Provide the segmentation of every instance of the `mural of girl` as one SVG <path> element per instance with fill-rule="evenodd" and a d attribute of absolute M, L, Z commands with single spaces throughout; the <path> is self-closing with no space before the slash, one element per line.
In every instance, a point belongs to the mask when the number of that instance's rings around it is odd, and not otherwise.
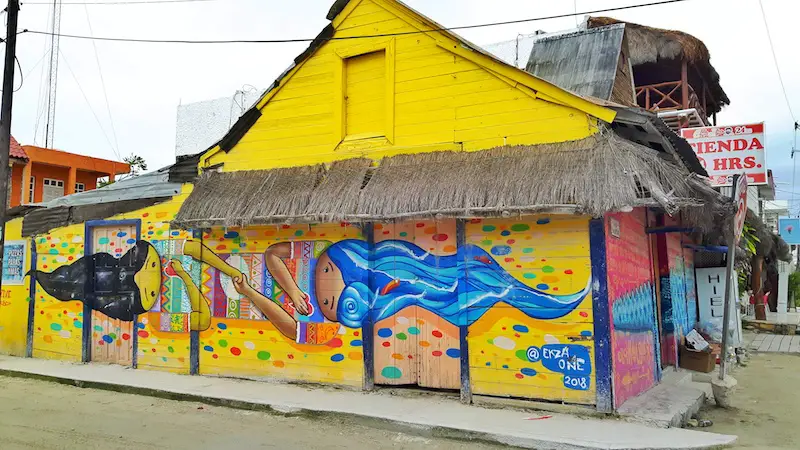
<path fill-rule="evenodd" d="M 37 270 L 31 272 L 40 286 L 50 295 L 62 301 L 80 300 L 92 309 L 112 318 L 124 321 L 133 321 L 135 316 L 149 310 L 155 303 L 160 294 L 161 278 L 161 260 L 155 248 L 147 241 L 139 241 L 118 259 L 107 253 L 98 253 L 83 257 L 68 265 L 61 266 L 49 273 Z"/>
<path fill-rule="evenodd" d="M 536 319 L 554 319 L 564 316 L 576 308 L 590 291 L 590 279 L 583 290 L 570 295 L 551 295 L 529 287 L 509 274 L 484 249 L 469 245 L 460 247 L 455 254 L 436 256 L 409 242 L 397 240 L 380 241 L 371 249 L 366 241 L 348 239 L 331 244 L 316 260 L 313 277 L 314 303 L 298 286 L 284 263 L 291 255 L 293 242 L 273 244 L 266 252 L 266 262 L 269 273 L 291 300 L 297 314 L 308 314 L 315 303 L 326 320 L 353 328 L 361 327 L 365 320 L 378 321 L 391 316 L 407 307 L 417 306 L 429 311 L 457 326 L 470 325 L 498 303 L 505 303 Z M 305 325 L 279 304 L 252 287 L 244 274 L 216 256 L 209 258 L 210 250 L 206 249 L 201 259 L 231 277 L 236 290 L 255 304 L 283 335 L 301 342 Z"/>

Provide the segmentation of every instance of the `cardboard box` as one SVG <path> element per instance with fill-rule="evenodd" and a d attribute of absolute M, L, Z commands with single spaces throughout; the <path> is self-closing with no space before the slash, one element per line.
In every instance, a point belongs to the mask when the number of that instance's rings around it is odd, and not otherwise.
<path fill-rule="evenodd" d="M 685 346 L 681 346 L 679 358 L 679 366 L 686 369 L 706 373 L 712 372 L 715 368 L 717 359 L 717 355 L 712 352 L 695 351 L 687 348 Z"/>

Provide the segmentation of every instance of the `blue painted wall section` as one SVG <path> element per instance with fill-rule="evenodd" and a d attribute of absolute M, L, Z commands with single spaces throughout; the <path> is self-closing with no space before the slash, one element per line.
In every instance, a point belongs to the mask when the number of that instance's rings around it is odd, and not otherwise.
<path fill-rule="evenodd" d="M 600 219 L 592 219 L 589 225 L 591 261 L 592 266 L 594 334 L 596 370 L 596 386 L 597 410 L 610 413 L 613 409 L 612 386 L 612 370 L 610 336 L 610 317 L 607 280 L 607 265 L 604 221 Z M 585 380 L 585 373 L 591 373 L 591 367 L 587 368 L 586 363 L 579 366 L 563 367 L 565 387 L 569 382 L 571 388 L 580 388 Z M 551 360 L 561 361 L 566 352 L 557 352 L 552 349 L 548 349 L 548 358 L 551 362 L 544 362 L 546 367 L 553 364 Z M 584 355 L 588 361 L 588 352 L 584 354 L 585 349 L 573 348 L 566 350 L 577 356 Z M 542 351 L 543 360 L 545 360 L 544 349 L 549 346 L 543 346 Z M 557 361 L 555 367 L 560 368 Z"/>

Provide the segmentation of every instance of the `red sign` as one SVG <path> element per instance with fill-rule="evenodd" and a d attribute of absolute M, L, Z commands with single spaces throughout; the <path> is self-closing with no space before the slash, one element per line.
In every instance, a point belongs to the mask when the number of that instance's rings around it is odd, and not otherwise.
<path fill-rule="evenodd" d="M 764 123 L 753 124 L 730 126 L 706 127 L 682 129 L 681 134 L 692 146 L 701 163 L 709 174 L 712 186 L 731 186 L 733 182 L 733 176 L 743 172 L 747 175 L 749 184 L 754 185 L 768 184 L 765 148 L 765 128 Z"/>
<path fill-rule="evenodd" d="M 736 213 L 734 219 L 734 242 L 738 243 L 742 233 L 747 213 L 747 197 L 748 177 L 741 174 L 737 178 L 733 198 L 736 205 Z"/>

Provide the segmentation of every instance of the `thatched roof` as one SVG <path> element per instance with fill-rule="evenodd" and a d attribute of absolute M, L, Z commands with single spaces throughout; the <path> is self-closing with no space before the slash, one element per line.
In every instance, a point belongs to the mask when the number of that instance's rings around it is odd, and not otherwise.
<path fill-rule="evenodd" d="M 507 216 L 543 212 L 587 214 L 598 217 L 605 213 L 640 206 L 658 207 L 672 213 L 682 210 L 699 226 L 713 226 L 719 195 L 701 178 L 674 163 L 662 153 L 621 138 L 612 132 L 605 130 L 599 134 L 579 141 L 535 146 L 507 146 L 476 152 L 436 152 L 383 158 L 375 167 L 369 159 L 355 159 L 333 163 L 329 168 L 322 165 L 268 170 L 206 173 L 198 182 L 174 221 L 176 225 L 192 228 L 216 225 L 239 226 L 258 223 L 360 221 L 406 218 Z"/>
<path fill-rule="evenodd" d="M 707 82 L 713 98 L 714 108 L 709 108 L 708 114 L 719 112 L 723 105 L 728 105 L 730 101 L 720 84 L 720 77 L 710 62 L 710 53 L 704 42 L 689 34 L 681 31 L 656 28 L 623 21 L 607 17 L 589 17 L 587 24 L 588 29 L 620 23 L 625 23 L 628 36 L 628 44 L 632 66 L 672 60 L 684 60 L 695 66 Z"/>

